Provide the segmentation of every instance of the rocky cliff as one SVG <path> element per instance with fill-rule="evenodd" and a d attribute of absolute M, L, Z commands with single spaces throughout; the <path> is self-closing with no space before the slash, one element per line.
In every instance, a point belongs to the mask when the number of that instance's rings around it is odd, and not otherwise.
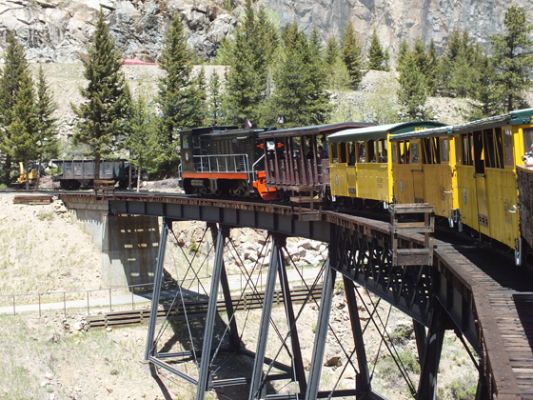
<path fill-rule="evenodd" d="M 79 53 L 85 50 L 87 41 L 93 30 L 97 14 L 101 8 L 108 19 L 112 33 L 126 58 L 156 59 L 161 47 L 164 33 L 172 15 L 176 13 L 182 14 L 189 33 L 189 43 L 201 56 L 213 56 L 220 41 L 234 30 L 241 7 L 229 12 L 223 8 L 224 0 L 0 0 L 0 50 L 5 43 L 5 33 L 7 29 L 14 30 L 25 46 L 30 60 L 45 62 L 76 62 Z M 409 41 L 419 36 L 426 40 L 434 39 L 438 47 L 442 47 L 453 28 L 467 29 L 479 42 L 486 44 L 488 37 L 502 27 L 505 10 L 509 4 L 508 0 L 267 0 L 257 0 L 258 4 L 265 6 L 279 25 L 295 20 L 308 31 L 317 26 L 324 39 L 331 35 L 339 36 L 349 22 L 354 24 L 364 42 L 375 28 L 383 43 L 394 53 L 403 38 Z M 533 0 L 513 0 L 530 10 Z"/>

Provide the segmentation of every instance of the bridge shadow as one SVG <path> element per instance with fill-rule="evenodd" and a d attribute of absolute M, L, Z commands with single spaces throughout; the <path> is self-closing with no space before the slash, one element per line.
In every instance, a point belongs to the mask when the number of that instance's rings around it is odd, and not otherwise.
<path fill-rule="evenodd" d="M 165 322 L 172 331 L 170 335 L 166 335 L 166 340 L 157 346 L 157 353 L 190 352 L 190 355 L 179 359 L 166 359 L 165 363 L 172 364 L 174 368 L 180 369 L 180 364 L 200 362 L 201 351 L 203 343 L 208 296 L 179 286 L 165 270 L 164 275 L 165 286 L 161 292 L 160 303 L 166 315 Z M 250 352 L 246 350 L 244 343 L 239 339 L 238 348 L 233 348 L 230 340 L 228 326 L 222 315 L 225 311 L 216 313 L 211 357 L 216 351 L 216 356 L 211 363 L 211 380 L 222 380 L 239 379 L 245 384 L 223 386 L 214 388 L 217 398 L 228 398 L 234 400 L 247 400 L 250 388 L 249 384 L 253 367 L 253 359 Z M 170 393 L 151 365 L 152 375 L 167 400 Z M 151 299 L 152 293 L 144 293 L 143 296 Z M 269 383 L 267 389 L 270 394 L 273 388 Z M 183 307 L 181 295 L 186 305 Z M 187 313 L 182 312 L 185 308 Z M 198 378 L 195 373 L 194 378 Z"/>
<path fill-rule="evenodd" d="M 502 287 L 514 290 L 520 292 L 533 292 L 533 287 L 530 282 L 533 282 L 533 271 L 523 267 L 516 267 L 511 256 L 504 254 L 499 250 L 494 250 L 486 244 L 482 244 L 478 246 L 467 246 L 459 245 L 453 247 L 463 255 Z"/>
<path fill-rule="evenodd" d="M 520 320 L 523 327 L 533 327 L 533 294 L 526 294 L 520 293 L 518 294 L 513 294 L 513 298 L 516 309 Z M 533 347 L 533 329 L 524 329 L 525 334 L 530 348 L 530 354 Z"/>

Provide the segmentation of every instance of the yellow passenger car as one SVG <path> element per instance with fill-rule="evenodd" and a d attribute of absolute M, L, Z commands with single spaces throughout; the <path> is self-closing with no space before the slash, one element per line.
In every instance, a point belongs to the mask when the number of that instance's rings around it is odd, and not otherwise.
<path fill-rule="evenodd" d="M 333 197 L 366 199 L 390 203 L 394 201 L 392 171 L 392 160 L 390 156 L 392 150 L 389 138 L 394 135 L 444 125 L 438 122 L 428 121 L 420 121 L 368 127 L 364 128 L 343 130 L 327 137 L 328 142 L 330 165 L 330 190 Z"/>
<path fill-rule="evenodd" d="M 451 127 L 440 127 L 417 132 L 412 132 L 391 137 L 391 142 L 393 158 L 393 180 L 394 200 L 398 203 L 415 203 L 422 202 L 431 204 L 434 208 L 435 214 L 448 219 L 451 225 L 459 221 L 455 145 Z"/>
<path fill-rule="evenodd" d="M 533 142 L 533 109 L 513 111 L 508 114 L 481 120 L 459 126 L 454 126 L 452 132 L 455 142 L 457 161 L 457 174 L 458 198 L 461 221 L 470 227 L 516 250 L 516 262 L 520 265 L 521 249 L 521 239 L 519 228 L 518 190 L 517 185 L 516 166 L 522 163 L 522 158 Z"/>

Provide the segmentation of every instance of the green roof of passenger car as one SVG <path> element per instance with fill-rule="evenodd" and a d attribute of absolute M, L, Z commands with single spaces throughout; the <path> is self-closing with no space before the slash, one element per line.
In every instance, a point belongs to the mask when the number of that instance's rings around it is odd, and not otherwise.
<path fill-rule="evenodd" d="M 346 129 L 359 128 L 370 126 L 375 124 L 367 122 L 340 122 L 342 123 L 327 124 L 288 128 L 269 130 L 258 135 L 259 139 L 264 139 L 286 137 L 296 137 L 318 135 L 331 133 Z"/>
<path fill-rule="evenodd" d="M 407 122 L 374 126 L 356 129 L 347 129 L 333 134 L 327 137 L 328 142 L 347 142 L 358 141 L 375 140 L 385 138 L 387 134 L 395 135 L 413 131 L 418 128 L 426 128 L 442 126 L 445 124 L 434 121 L 410 121 L 412 122 Z"/>
<path fill-rule="evenodd" d="M 525 109 L 513 111 L 510 113 L 486 118 L 458 125 L 441 127 L 442 128 L 427 129 L 420 131 L 407 133 L 395 136 L 390 141 L 398 141 L 416 138 L 416 139 L 420 138 L 440 136 L 445 136 L 476 131 L 509 125 L 521 125 L 533 123 L 533 108 Z"/>

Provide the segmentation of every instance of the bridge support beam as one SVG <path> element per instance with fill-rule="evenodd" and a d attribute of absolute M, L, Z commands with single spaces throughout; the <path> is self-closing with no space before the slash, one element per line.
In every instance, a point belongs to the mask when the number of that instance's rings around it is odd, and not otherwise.
<path fill-rule="evenodd" d="M 276 274 L 281 256 L 281 249 L 285 241 L 285 236 L 273 235 L 271 254 L 263 303 L 263 307 L 259 330 L 259 334 L 250 385 L 249 400 L 261 398 L 263 374 L 263 366 L 264 362 L 270 322 L 276 279 Z"/>
<path fill-rule="evenodd" d="M 435 400 L 437 393 L 437 378 L 444 336 L 447 325 L 447 316 L 442 310 L 440 304 L 434 304 L 434 308 L 423 352 L 423 358 L 421 364 L 421 372 L 417 394 L 417 400 Z"/>
<path fill-rule="evenodd" d="M 313 354 L 309 373 L 308 384 L 305 399 L 316 399 L 318 395 L 323 359 L 324 354 L 330 314 L 334 287 L 336 275 L 336 271 L 330 267 L 329 258 L 326 264 L 324 274 L 324 280 L 317 326 L 313 349 Z"/>
<path fill-rule="evenodd" d="M 211 281 L 210 292 L 209 296 L 207 313 L 205 323 L 202 350 L 199 371 L 199 376 L 197 388 L 196 400 L 203 400 L 208 386 L 209 370 L 211 359 L 211 353 L 217 309 L 218 292 L 222 273 L 224 266 L 223 256 L 224 252 L 224 245 L 227 234 L 227 228 L 223 226 L 219 226 L 216 238 L 214 266 Z"/>
<path fill-rule="evenodd" d="M 298 382 L 301 395 L 306 392 L 306 382 L 305 371 L 302 356 L 300 342 L 296 322 L 288 278 L 283 256 L 280 251 L 279 255 L 278 270 L 280 282 L 284 300 L 284 304 L 291 342 L 293 367 L 295 378 Z"/>
<path fill-rule="evenodd" d="M 161 230 L 157 261 L 154 276 L 154 282 L 151 305 L 151 310 L 147 338 L 145 353 L 145 360 L 149 360 L 150 356 L 153 356 L 155 348 L 154 343 L 154 335 L 160 296 L 163 277 L 163 269 L 168 233 L 171 228 L 172 221 L 165 218 Z"/>
<path fill-rule="evenodd" d="M 357 358 L 359 370 L 356 376 L 356 388 L 357 392 L 356 399 L 367 399 L 371 391 L 371 386 L 367 359 L 364 342 L 363 332 L 361 326 L 359 312 L 357 305 L 357 299 L 355 293 L 355 286 L 352 280 L 344 276 L 343 279 L 348 310 Z"/>
<path fill-rule="evenodd" d="M 228 320 L 230 345 L 233 351 L 238 352 L 241 347 L 241 342 L 239 336 L 237 324 L 235 317 L 235 313 L 231 296 L 227 273 L 224 261 L 222 259 L 220 282 L 223 294 Z M 208 224 L 212 234 L 213 243 L 216 243 L 219 231 L 217 228 L 216 224 Z"/>

